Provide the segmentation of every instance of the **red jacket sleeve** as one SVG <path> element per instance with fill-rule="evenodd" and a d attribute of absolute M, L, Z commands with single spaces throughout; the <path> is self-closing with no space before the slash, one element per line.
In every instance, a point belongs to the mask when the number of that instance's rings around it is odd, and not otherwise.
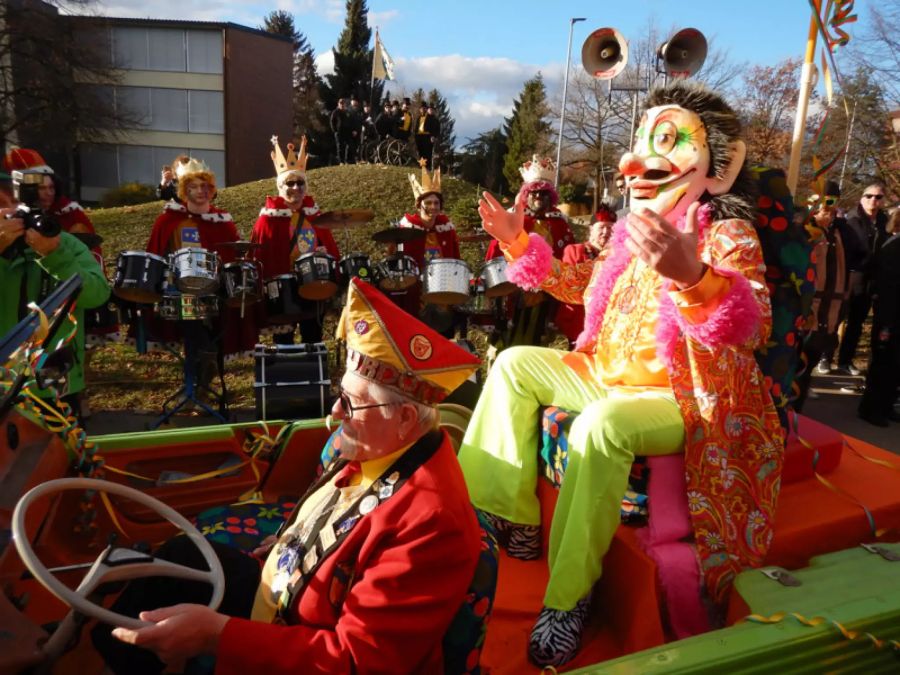
<path fill-rule="evenodd" d="M 467 541 L 449 512 L 432 512 L 397 531 L 385 531 L 366 568 L 357 570 L 359 577 L 348 593 L 335 629 L 304 625 L 285 626 L 232 618 L 228 621 L 220 638 L 215 673 L 222 675 L 317 673 L 409 673 L 422 671 L 458 610 L 473 575 L 475 561 L 468 550 Z"/>
<path fill-rule="evenodd" d="M 158 217 L 154 223 L 146 248 L 148 252 L 158 255 L 164 255 L 168 253 L 168 239 L 170 234 L 169 219 L 165 212 Z"/>
<path fill-rule="evenodd" d="M 325 247 L 328 253 L 336 259 L 340 259 L 340 254 L 338 246 L 330 229 L 316 227 L 313 225 L 319 244 Z"/>

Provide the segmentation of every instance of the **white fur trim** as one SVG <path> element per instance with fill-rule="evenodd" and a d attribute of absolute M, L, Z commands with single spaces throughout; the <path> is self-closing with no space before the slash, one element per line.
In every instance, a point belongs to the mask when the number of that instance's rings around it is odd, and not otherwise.
<path fill-rule="evenodd" d="M 444 232 L 455 231 L 455 226 L 449 219 L 447 223 L 437 224 L 434 227 L 434 231 L 439 232 Z M 425 230 L 423 226 L 412 222 L 404 215 L 399 224 L 403 227 Z"/>
<path fill-rule="evenodd" d="M 280 209 L 262 208 L 259 213 L 260 216 L 277 217 L 289 217 L 292 215 L 292 211 L 289 209 Z"/>
<path fill-rule="evenodd" d="M 303 207 L 303 211 L 305 215 L 310 216 L 318 215 L 320 212 L 319 206 L 315 205 L 312 207 Z"/>
<path fill-rule="evenodd" d="M 58 211 L 58 214 L 61 215 L 75 211 L 83 211 L 83 208 L 78 202 L 72 201 L 64 207 Z"/>
<path fill-rule="evenodd" d="M 198 216 L 203 220 L 207 222 L 233 222 L 233 219 L 230 213 L 226 212 L 219 213 L 213 212 L 202 214 L 193 214 Z M 171 200 L 164 205 L 164 210 L 172 211 L 182 213 L 188 213 L 187 208 L 183 205 L 173 200 Z"/>

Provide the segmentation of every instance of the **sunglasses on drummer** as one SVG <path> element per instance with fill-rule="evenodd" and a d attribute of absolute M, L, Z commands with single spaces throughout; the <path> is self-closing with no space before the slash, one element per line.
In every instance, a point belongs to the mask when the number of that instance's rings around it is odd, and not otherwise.
<path fill-rule="evenodd" d="M 285 181 L 284 185 L 288 187 L 305 187 L 305 182 L 301 180 L 289 180 Z"/>
<path fill-rule="evenodd" d="M 876 201 L 880 201 L 884 198 L 884 194 L 875 194 L 867 193 L 863 195 L 864 200 L 865 199 L 872 199 Z"/>
<path fill-rule="evenodd" d="M 339 392 L 339 399 L 343 413 L 346 419 L 352 419 L 354 412 L 372 408 L 384 407 L 400 403 L 399 401 L 395 401 L 383 403 L 360 405 L 353 405 L 348 395 L 345 391 L 341 390 Z"/>

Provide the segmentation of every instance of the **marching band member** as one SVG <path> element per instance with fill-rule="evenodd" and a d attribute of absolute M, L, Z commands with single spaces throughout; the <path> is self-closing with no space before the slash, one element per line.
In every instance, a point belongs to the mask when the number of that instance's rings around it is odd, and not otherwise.
<path fill-rule="evenodd" d="M 519 169 L 523 181 L 515 201 L 516 207 L 523 209 L 525 233 L 537 233 L 551 248 L 554 257 L 561 260 L 565 246 L 575 243 L 575 238 L 564 214 L 556 208 L 559 198 L 554 186 L 555 162 L 549 158 L 543 158 L 536 154 Z M 549 318 L 557 303 L 541 291 L 533 292 L 515 292 L 506 298 L 504 315 L 511 320 L 505 339 L 506 346 L 523 344 L 540 345 Z M 489 245 L 485 259 L 490 260 L 503 254 L 496 239 Z"/>
<path fill-rule="evenodd" d="M 265 205 L 253 227 L 251 241 L 262 245 L 253 254 L 261 264 L 265 278 L 292 273 L 294 262 L 303 254 L 315 251 L 327 252 L 337 260 L 341 257 L 338 247 L 330 230 L 313 226 L 320 211 L 312 195 L 307 192 L 306 171 L 307 157 L 305 136 L 301 141 L 299 153 L 295 153 L 295 145 L 288 143 L 286 157 L 281 150 L 276 135 L 271 140 L 274 149 L 271 154 L 276 174 L 277 197 L 267 196 Z M 325 304 L 310 302 L 309 314 L 299 320 L 300 337 L 303 342 L 320 342 L 322 338 L 322 316 Z M 293 344 L 294 324 L 269 327 L 276 344 Z"/>

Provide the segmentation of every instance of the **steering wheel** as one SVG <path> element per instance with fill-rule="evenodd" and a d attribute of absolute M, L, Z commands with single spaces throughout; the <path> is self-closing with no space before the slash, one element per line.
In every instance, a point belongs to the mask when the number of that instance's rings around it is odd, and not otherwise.
<path fill-rule="evenodd" d="M 224 590 L 224 573 L 220 562 L 210 544 L 190 522 L 168 505 L 131 487 L 103 480 L 87 478 L 63 478 L 44 482 L 27 492 L 18 502 L 13 513 L 12 527 L 13 541 L 24 564 L 38 582 L 59 599 L 81 614 L 114 626 L 136 629 L 153 624 L 111 611 L 89 600 L 87 596 L 103 583 L 155 576 L 168 577 L 206 582 L 212 586 L 212 597 L 207 605 L 215 610 L 222 601 Z M 210 571 L 199 570 L 164 560 L 130 549 L 109 546 L 99 555 L 77 588 L 72 590 L 57 579 L 35 555 L 25 529 L 26 512 L 35 500 L 46 495 L 73 489 L 101 491 L 130 499 L 152 510 L 180 529 L 199 549 Z"/>

